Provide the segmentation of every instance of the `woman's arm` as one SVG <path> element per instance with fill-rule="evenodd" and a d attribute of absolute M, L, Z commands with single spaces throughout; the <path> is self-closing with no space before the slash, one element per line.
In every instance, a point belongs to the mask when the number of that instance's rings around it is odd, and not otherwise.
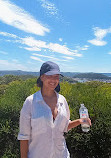
<path fill-rule="evenodd" d="M 75 127 L 76 127 L 81 124 L 84 124 L 84 120 L 86 120 L 87 124 L 89 124 L 91 127 L 91 122 L 90 118 L 81 118 L 83 119 L 79 119 L 71 121 L 70 121 L 68 126 L 68 130 L 70 130 Z"/>
<path fill-rule="evenodd" d="M 28 140 L 20 140 L 20 146 L 21 158 L 28 158 L 27 153 L 28 155 Z"/>

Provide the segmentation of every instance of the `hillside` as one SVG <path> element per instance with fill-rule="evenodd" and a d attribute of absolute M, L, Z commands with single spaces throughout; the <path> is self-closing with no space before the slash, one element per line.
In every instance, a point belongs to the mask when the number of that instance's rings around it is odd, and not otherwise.
<path fill-rule="evenodd" d="M 82 78 L 93 79 L 111 79 L 111 77 L 109 77 L 103 74 L 99 73 L 79 73 L 81 74 L 74 75 L 73 78 L 81 78 L 84 79 Z"/>
<path fill-rule="evenodd" d="M 31 72 L 18 70 L 11 70 L 9 71 L 7 70 L 3 71 L 0 71 L 0 76 L 9 75 L 18 75 L 16 76 L 22 75 L 26 75 L 39 76 L 39 72 Z"/>
<path fill-rule="evenodd" d="M 111 79 L 108 77 L 111 77 L 111 73 L 87 73 L 73 72 L 62 72 L 63 75 L 67 77 L 71 77 L 84 78 L 99 79 Z M 26 75 L 39 76 L 39 72 L 32 72 L 17 70 L 13 70 L 7 71 L 9 70 L 3 70 L 5 71 L 0 71 L 0 76 L 9 75 L 15 75 L 19 76 L 22 75 Z"/>
<path fill-rule="evenodd" d="M 18 70 L 13 70 L 7 71 L 9 70 L 3 70 L 5 71 L 0 71 L 0 76 L 9 75 L 18 75 L 16 76 L 23 75 L 28 75 L 39 76 L 39 72 L 30 72 Z M 62 72 L 63 75 L 68 77 L 72 77 L 77 74 L 79 73 L 76 72 Z"/>

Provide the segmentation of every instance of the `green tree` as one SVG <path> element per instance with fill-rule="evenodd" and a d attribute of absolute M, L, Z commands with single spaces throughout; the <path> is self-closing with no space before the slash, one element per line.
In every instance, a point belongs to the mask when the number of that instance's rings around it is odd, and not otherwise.
<path fill-rule="evenodd" d="M 30 95 L 31 94 L 30 90 L 36 83 L 36 79 L 29 79 L 25 81 L 14 81 L 9 84 L 7 89 L 6 89 L 4 94 L 2 96 L 0 100 L 0 150 L 0 157 L 4 158 L 8 157 L 9 158 L 16 158 L 20 157 L 19 145 L 19 141 L 17 141 L 17 137 L 19 124 L 19 117 L 20 111 L 24 101 L 25 101 L 26 97 Z"/>

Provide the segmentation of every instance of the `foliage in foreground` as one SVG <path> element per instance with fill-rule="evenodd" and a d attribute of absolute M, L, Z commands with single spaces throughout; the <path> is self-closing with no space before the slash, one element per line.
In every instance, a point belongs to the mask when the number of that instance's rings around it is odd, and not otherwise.
<path fill-rule="evenodd" d="M 92 121 L 92 126 L 90 132 L 86 133 L 83 133 L 80 126 L 70 131 L 65 135 L 68 147 L 72 158 L 111 158 L 111 84 L 99 82 L 95 82 L 81 83 L 71 84 L 67 82 L 61 82 L 61 89 L 60 93 L 65 96 L 69 105 L 71 113 L 71 120 L 79 118 L 79 112 L 80 103 L 84 103 L 89 111 L 90 117 Z M 0 158 L 19 158 L 20 156 L 19 145 L 19 141 L 17 141 L 18 130 L 19 124 L 19 116 L 20 110 L 26 97 L 40 89 L 36 88 L 36 79 L 30 79 L 23 81 L 21 80 L 13 81 L 7 85 L 0 85 L 0 92 L 4 92 L 0 96 Z"/>

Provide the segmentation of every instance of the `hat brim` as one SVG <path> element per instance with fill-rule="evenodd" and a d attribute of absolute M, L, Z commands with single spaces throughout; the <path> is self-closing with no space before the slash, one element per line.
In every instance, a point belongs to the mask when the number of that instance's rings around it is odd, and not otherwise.
<path fill-rule="evenodd" d="M 46 75 L 54 75 L 58 74 L 62 76 L 64 76 L 58 71 L 49 71 L 44 74 Z"/>

